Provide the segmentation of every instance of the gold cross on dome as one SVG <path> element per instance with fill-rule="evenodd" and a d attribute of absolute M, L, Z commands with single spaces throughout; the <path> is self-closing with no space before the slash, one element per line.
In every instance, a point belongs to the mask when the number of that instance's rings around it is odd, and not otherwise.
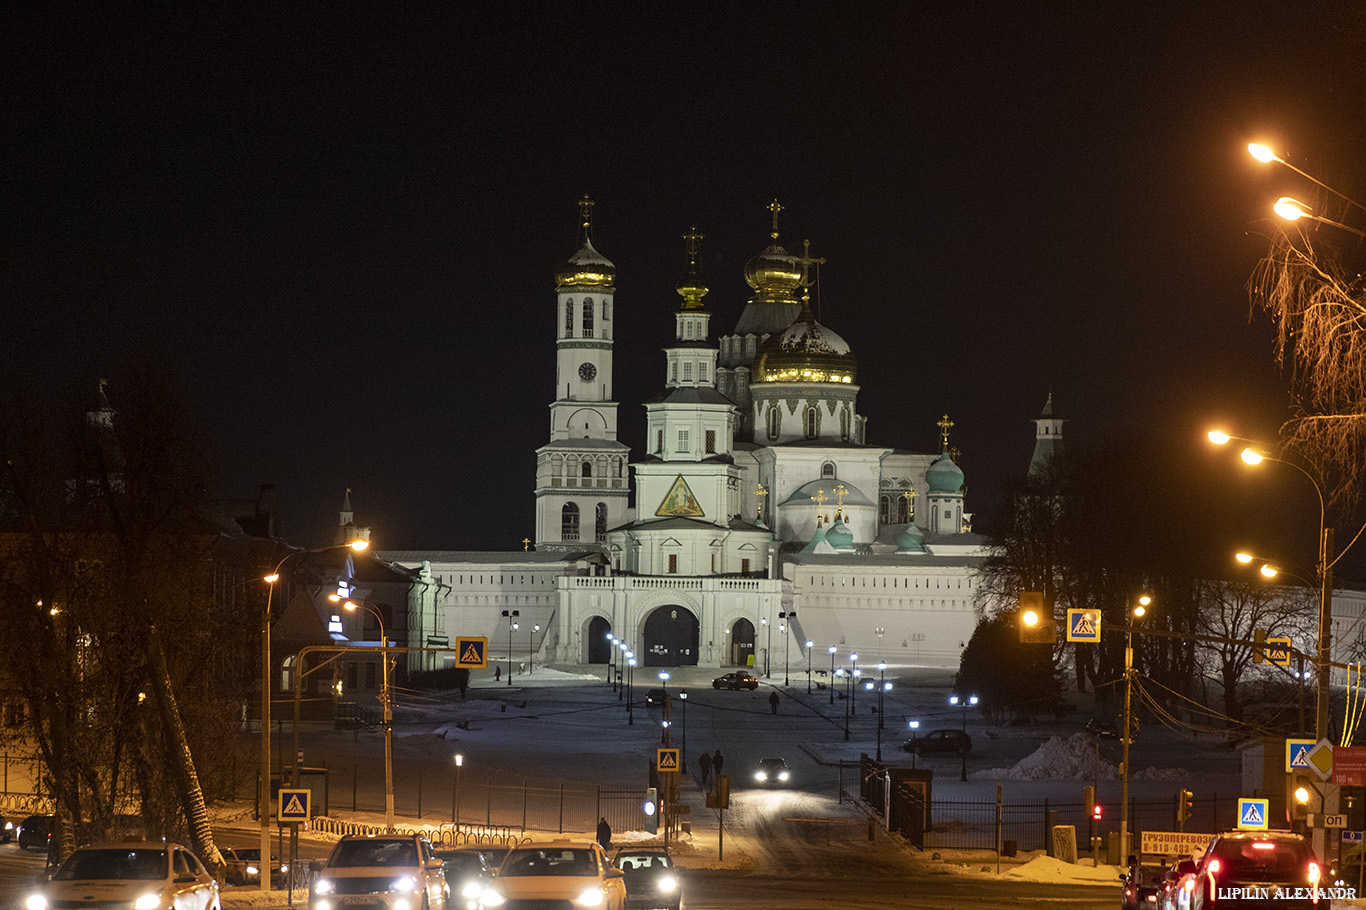
<path fill-rule="evenodd" d="M 527 551 L 529 549 L 530 539 L 525 537 L 523 541 L 524 547 L 524 551 Z"/>
<path fill-rule="evenodd" d="M 942 451 L 947 452 L 948 448 L 949 434 L 950 430 L 955 424 L 950 420 L 948 415 L 944 414 L 940 421 L 937 422 L 937 426 L 941 429 L 942 441 Z"/>
<path fill-rule="evenodd" d="M 814 258 L 810 257 L 810 240 L 803 240 L 803 255 L 800 257 L 796 257 L 796 261 L 801 264 L 803 271 L 801 285 L 803 287 L 810 287 L 812 283 L 809 279 L 809 265 L 815 265 L 826 264 L 826 259 L 822 257 Z"/>
<path fill-rule="evenodd" d="M 768 495 L 768 490 L 761 484 L 759 484 L 755 494 L 756 498 L 756 520 L 760 519 L 762 514 L 762 497 Z"/>
<path fill-rule="evenodd" d="M 778 230 L 778 213 L 784 209 L 776 198 L 766 207 L 772 212 L 772 224 L 771 239 L 776 241 L 779 235 Z"/>
<path fill-rule="evenodd" d="M 838 484 L 834 491 L 838 498 L 837 503 L 837 515 L 842 513 L 842 503 L 844 496 L 849 493 L 849 489 L 842 484 Z"/>
<path fill-rule="evenodd" d="M 582 224 L 585 240 L 588 239 L 591 228 L 591 222 L 592 210 L 594 203 L 586 193 L 578 203 L 580 209 Z"/>
<path fill-rule="evenodd" d="M 823 505 L 829 498 L 823 491 L 818 489 L 816 495 L 811 497 L 817 504 L 817 521 L 818 527 L 821 523 L 823 518 Z"/>
<path fill-rule="evenodd" d="M 909 517 L 914 518 L 914 502 L 917 495 L 916 491 L 914 489 L 910 489 L 903 492 L 900 496 L 904 499 L 907 500 Z"/>

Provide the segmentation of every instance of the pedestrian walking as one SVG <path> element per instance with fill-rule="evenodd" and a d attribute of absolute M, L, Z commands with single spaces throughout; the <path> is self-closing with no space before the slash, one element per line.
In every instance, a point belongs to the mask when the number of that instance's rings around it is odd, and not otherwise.
<path fill-rule="evenodd" d="M 501 665 L 495 666 L 495 680 L 496 682 L 500 681 L 501 677 Z"/>
<path fill-rule="evenodd" d="M 779 694 L 775 691 L 770 694 L 769 701 L 772 714 L 777 715 L 780 699 Z"/>
<path fill-rule="evenodd" d="M 612 833 L 611 826 L 604 817 L 601 817 L 597 827 L 597 832 L 596 839 L 604 850 L 610 850 Z"/>
<path fill-rule="evenodd" d="M 699 757 L 698 762 L 701 773 L 701 782 L 705 787 L 709 780 L 712 762 L 711 754 L 703 751 Z"/>
<path fill-rule="evenodd" d="M 719 749 L 716 749 L 711 760 L 711 766 L 714 772 L 717 776 L 719 778 L 722 772 L 724 759 Z"/>

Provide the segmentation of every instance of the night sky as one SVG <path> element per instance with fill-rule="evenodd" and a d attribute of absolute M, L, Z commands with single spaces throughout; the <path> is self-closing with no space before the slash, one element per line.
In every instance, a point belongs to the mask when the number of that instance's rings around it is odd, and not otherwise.
<path fill-rule="evenodd" d="M 687 227 L 701 229 L 713 337 L 730 332 L 749 293 L 742 267 L 768 243 L 768 201 L 781 200 L 780 243 L 824 257 L 816 315 L 854 348 L 869 443 L 936 452 L 939 416 L 948 412 L 979 522 L 998 510 L 1005 479 L 1028 466 L 1036 417 L 1050 392 L 1073 440 L 1146 432 L 1190 439 L 1211 420 L 1252 437 L 1272 438 L 1291 405 L 1264 315 L 1250 319 L 1245 280 L 1267 245 L 1269 203 L 1281 194 L 1310 195 L 1292 172 L 1252 161 L 1244 147 L 1255 138 L 1355 198 L 1366 198 L 1366 18 L 1359 3 L 439 4 L 383 4 L 39 4 L 0 12 L 0 204 L 4 382 L 58 400 L 87 394 L 131 361 L 153 360 L 178 376 L 217 461 L 216 494 L 240 499 L 277 484 L 284 537 L 302 546 L 330 542 L 344 489 L 381 548 L 511 549 L 533 533 L 534 448 L 547 441 L 554 380 L 554 269 L 577 249 L 578 197 L 595 198 L 594 243 L 618 268 L 615 363 L 622 441 L 641 451 L 645 401 L 661 390 Z"/>

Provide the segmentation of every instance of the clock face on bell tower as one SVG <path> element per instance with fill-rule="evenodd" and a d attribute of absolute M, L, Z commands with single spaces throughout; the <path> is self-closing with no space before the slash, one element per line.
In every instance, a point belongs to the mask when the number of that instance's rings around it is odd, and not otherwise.
<path fill-rule="evenodd" d="M 586 362 L 580 365 L 578 372 L 581 379 L 586 382 L 591 381 L 596 377 L 597 373 L 596 367 L 592 363 Z"/>

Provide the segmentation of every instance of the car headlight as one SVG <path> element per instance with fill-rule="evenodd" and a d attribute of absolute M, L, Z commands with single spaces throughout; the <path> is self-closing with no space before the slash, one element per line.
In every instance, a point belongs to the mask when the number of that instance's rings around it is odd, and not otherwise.
<path fill-rule="evenodd" d="M 755 773 L 755 778 L 760 781 L 767 781 L 767 773 L 763 771 L 759 771 Z"/>
<path fill-rule="evenodd" d="M 791 773 L 787 771 L 783 771 L 778 774 L 780 781 L 787 781 Z"/>
<path fill-rule="evenodd" d="M 9 831 L 13 831 L 14 827 L 13 823 L 7 821 L 4 825 L 4 830 Z"/>
<path fill-rule="evenodd" d="M 280 866 L 279 871 L 281 873 L 288 873 L 290 867 L 286 864 Z"/>
<path fill-rule="evenodd" d="M 255 876 L 259 874 L 259 870 L 257 866 L 253 865 L 248 865 L 246 868 L 246 873 L 251 876 Z"/>
<path fill-rule="evenodd" d="M 485 907 L 497 907 L 502 906 L 505 902 L 505 898 L 496 890 L 489 888 L 481 894 L 479 899 L 481 904 Z"/>
<path fill-rule="evenodd" d="M 314 892 L 317 894 L 330 894 L 334 892 L 335 888 L 334 884 L 331 880 L 324 878 L 320 878 L 314 882 Z"/>
<path fill-rule="evenodd" d="M 673 892 L 678 886 L 678 881 L 673 875 L 664 875 L 659 878 L 657 885 L 659 891 L 666 892 Z"/>
<path fill-rule="evenodd" d="M 465 884 L 461 891 L 462 897 L 472 900 L 477 900 L 483 889 L 482 883 L 477 879 L 472 879 Z"/>
<path fill-rule="evenodd" d="M 603 904 L 605 900 L 605 895 L 600 887 L 593 887 L 579 894 L 573 901 L 576 906 L 593 907 L 599 906 Z"/>
<path fill-rule="evenodd" d="M 389 890 L 399 892 L 412 892 L 418 890 L 418 883 L 412 876 L 406 876 L 392 882 Z"/>
<path fill-rule="evenodd" d="M 47 902 L 43 894 L 35 893 L 27 897 L 25 903 L 26 910 L 47 910 Z"/>
<path fill-rule="evenodd" d="M 161 906 L 162 902 L 160 893 L 153 892 L 144 894 L 137 898 L 133 905 L 134 910 L 154 910 Z"/>

